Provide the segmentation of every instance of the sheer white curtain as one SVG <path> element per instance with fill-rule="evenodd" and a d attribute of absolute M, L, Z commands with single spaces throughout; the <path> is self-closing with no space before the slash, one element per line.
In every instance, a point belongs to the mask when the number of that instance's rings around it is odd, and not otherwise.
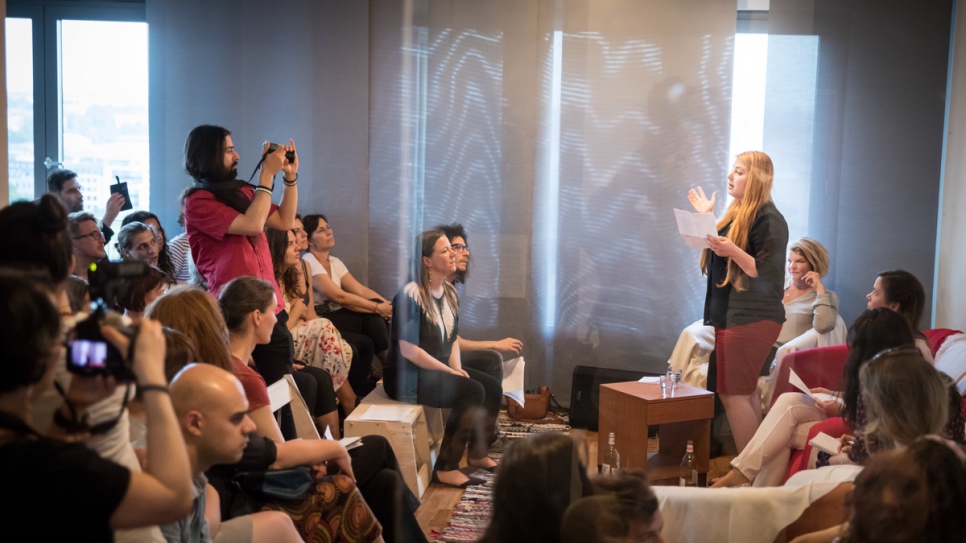
<path fill-rule="evenodd" d="M 459 1 L 371 2 L 371 103 L 370 219 L 372 280 L 388 293 L 402 286 L 415 234 L 438 223 L 461 222 L 468 228 L 472 259 L 471 278 L 461 292 L 463 336 L 475 339 L 514 336 L 525 340 L 530 384 L 549 383 L 566 399 L 573 367 L 579 364 L 641 370 L 661 369 L 681 328 L 701 315 L 705 283 L 697 268 L 698 253 L 685 247 L 677 235 L 672 208 L 687 206 L 686 188 L 696 185 L 718 192 L 723 206 L 728 158 L 729 117 L 736 6 L 728 2 Z"/>

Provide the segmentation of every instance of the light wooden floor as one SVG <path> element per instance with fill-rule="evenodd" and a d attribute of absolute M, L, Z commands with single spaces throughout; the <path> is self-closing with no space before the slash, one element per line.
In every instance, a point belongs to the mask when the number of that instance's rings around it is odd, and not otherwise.
<path fill-rule="evenodd" d="M 446 527 L 456 506 L 462 497 L 463 490 L 445 486 L 431 484 L 422 497 L 422 503 L 415 516 L 430 542 L 434 540 L 433 531 L 440 532 Z M 588 453 L 587 462 L 589 475 L 596 475 L 598 433 L 592 431 L 575 429 L 570 432 L 577 439 L 582 440 Z M 711 459 L 708 478 L 724 475 L 730 468 L 731 456 L 726 456 Z"/>

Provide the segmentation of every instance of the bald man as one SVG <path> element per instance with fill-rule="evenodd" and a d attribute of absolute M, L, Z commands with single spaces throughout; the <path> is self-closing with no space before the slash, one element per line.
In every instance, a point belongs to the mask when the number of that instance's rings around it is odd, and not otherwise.
<path fill-rule="evenodd" d="M 380 436 L 366 436 L 361 446 L 347 452 L 340 443 L 329 440 L 298 440 L 276 443 L 247 429 L 249 436 L 242 460 L 199 462 L 208 476 L 208 509 L 215 511 L 207 515 L 209 527 L 214 525 L 214 519 L 226 518 L 239 509 L 259 510 L 261 506 L 256 497 L 250 496 L 231 483 L 238 470 L 281 469 L 303 465 L 319 466 L 324 462 L 335 464 L 341 472 L 355 479 L 359 490 L 383 528 L 383 537 L 387 543 L 423 543 L 427 541 L 413 514 L 421 503 L 406 485 L 391 447 L 386 439 Z M 213 366 L 201 364 L 187 366 L 171 379 L 173 399 L 191 453 L 192 443 L 199 440 L 190 436 L 186 408 L 208 400 L 217 384 L 215 377 L 231 376 L 233 383 L 238 383 L 234 376 Z M 218 437 L 222 442 L 215 445 L 229 449 L 238 445 L 237 435 Z M 238 415 L 242 407 L 235 397 L 234 411 L 227 409 L 221 415 L 222 421 Z M 194 445 L 197 452 L 189 454 L 193 464 L 196 453 L 214 449 L 214 445 Z M 260 536 L 257 513 L 250 516 L 255 523 L 254 540 Z M 219 508 L 211 504 L 220 494 L 220 515 L 215 514 Z M 222 529 L 234 527 L 235 519 L 222 524 Z"/>
<path fill-rule="evenodd" d="M 170 388 L 173 403 L 187 446 L 196 495 L 192 511 L 186 519 L 160 527 L 168 543 L 207 543 L 213 541 L 251 541 L 255 543 L 265 541 L 298 542 L 302 541 L 291 519 L 282 512 L 259 512 L 221 523 L 221 511 L 217 493 L 208 483 L 204 472 L 216 464 L 236 464 L 241 460 L 256 424 L 248 417 L 248 403 L 241 384 L 234 375 L 213 365 L 193 364 L 185 367 L 172 381 Z"/>

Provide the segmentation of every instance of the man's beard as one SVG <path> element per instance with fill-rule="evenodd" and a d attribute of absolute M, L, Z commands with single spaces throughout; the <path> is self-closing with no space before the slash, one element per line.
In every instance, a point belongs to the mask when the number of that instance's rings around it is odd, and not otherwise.
<path fill-rule="evenodd" d="M 233 181 L 238 178 L 237 161 L 233 163 L 231 168 L 224 170 L 221 177 L 221 181 Z"/>
<path fill-rule="evenodd" d="M 71 213 L 84 211 L 83 210 L 83 203 L 82 201 L 78 201 L 71 205 L 70 211 Z"/>

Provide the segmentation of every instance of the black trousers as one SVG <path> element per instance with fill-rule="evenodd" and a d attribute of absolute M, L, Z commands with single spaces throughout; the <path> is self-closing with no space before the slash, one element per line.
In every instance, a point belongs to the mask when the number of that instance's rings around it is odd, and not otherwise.
<path fill-rule="evenodd" d="M 346 333 L 366 335 L 374 345 L 376 353 L 386 351 L 389 347 L 389 326 L 386 320 L 377 314 L 353 312 L 345 308 L 319 315 L 330 320 L 344 337 Z"/>
<path fill-rule="evenodd" d="M 339 332 L 352 348 L 352 359 L 347 378 L 348 383 L 358 397 L 363 398 L 374 388 L 374 383 L 369 382 L 375 351 L 375 347 L 371 339 L 364 335 L 350 332 Z"/>
<path fill-rule="evenodd" d="M 357 485 L 363 497 L 383 527 L 383 537 L 387 543 L 400 542 L 414 542 L 419 543 L 427 541 L 413 514 L 420 504 L 419 500 L 407 486 L 401 474 L 396 457 L 388 441 L 383 436 L 365 436 L 362 440 L 363 445 L 349 451 Z"/>
<path fill-rule="evenodd" d="M 502 404 L 503 358 L 499 352 L 492 350 L 473 350 L 460 352 L 462 368 L 470 368 L 488 375 L 494 378 L 498 384 L 500 401 L 495 403 L 495 411 L 493 411 L 494 405 L 488 402 L 485 428 L 488 433 L 487 440 L 488 445 L 494 443 L 499 435 L 499 426 L 498 421 L 499 409 Z"/>
<path fill-rule="evenodd" d="M 470 378 L 455 375 L 448 372 L 418 368 L 417 402 L 422 405 L 439 408 L 451 408 L 450 416 L 446 422 L 439 456 L 434 467 L 440 471 L 457 470 L 464 451 L 469 444 L 469 459 L 481 459 L 487 456 L 489 430 L 493 425 L 502 400 L 502 383 L 489 375 L 471 368 L 464 368 Z"/>
<path fill-rule="evenodd" d="M 337 408 L 336 397 L 330 374 L 326 370 L 311 366 L 304 366 L 303 369 L 295 371 L 293 376 L 300 393 L 307 405 L 310 413 L 314 418 L 335 411 Z"/>

